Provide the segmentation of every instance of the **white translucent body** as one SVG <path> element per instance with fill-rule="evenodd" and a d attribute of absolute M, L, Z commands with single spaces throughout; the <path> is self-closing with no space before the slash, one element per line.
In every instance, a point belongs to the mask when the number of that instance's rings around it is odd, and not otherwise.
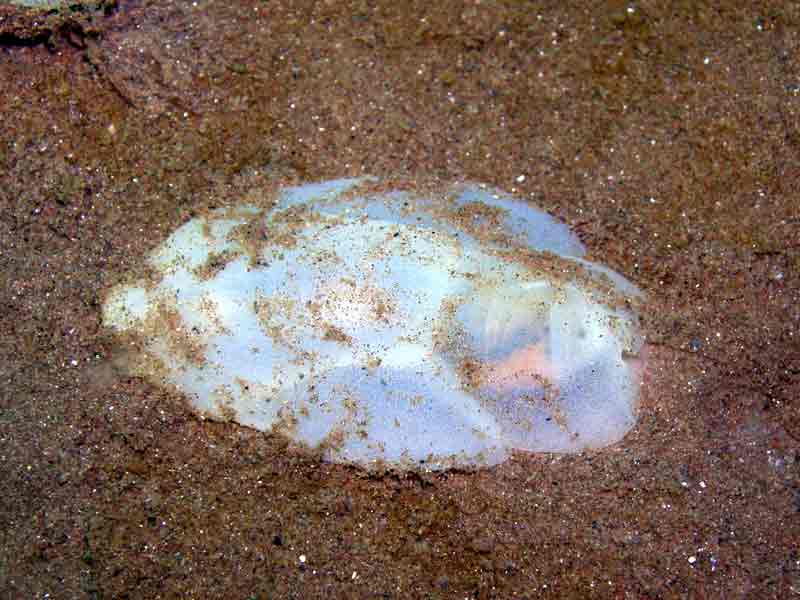
<path fill-rule="evenodd" d="M 582 260 L 583 247 L 567 227 L 541 211 L 477 187 L 463 186 L 450 189 L 451 208 L 485 206 L 499 213 L 507 242 L 501 246 L 475 234 L 484 225 L 443 218 L 439 200 L 403 193 L 371 195 L 342 194 L 359 181 L 342 180 L 287 189 L 268 211 L 250 205 L 222 210 L 184 224 L 147 258 L 157 277 L 112 289 L 103 308 L 105 325 L 134 336 L 153 367 L 138 369 L 157 383 L 178 387 L 201 414 L 288 436 L 295 442 L 320 449 L 329 461 L 426 469 L 497 464 L 512 451 L 574 452 L 618 442 L 635 423 L 640 371 L 632 359 L 641 346 L 633 314 L 609 307 L 597 290 L 514 260 L 521 248 L 529 253 L 552 252 L 582 266 L 623 294 L 639 294 L 621 275 Z M 248 249 L 235 234 L 238 227 L 254 222 L 263 226 L 260 245 Z M 175 347 L 195 348 L 190 357 Z M 288 227 L 284 215 L 299 214 Z"/>

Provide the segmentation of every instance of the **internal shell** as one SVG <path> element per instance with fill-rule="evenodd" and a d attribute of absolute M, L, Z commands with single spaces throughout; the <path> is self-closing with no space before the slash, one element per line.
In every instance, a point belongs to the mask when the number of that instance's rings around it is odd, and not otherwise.
<path fill-rule="evenodd" d="M 285 189 L 264 206 L 242 205 L 219 209 L 185 223 L 148 256 L 147 276 L 111 289 L 104 305 L 104 322 L 140 349 L 134 370 L 154 382 L 182 390 L 200 414 L 272 432 L 321 451 L 327 460 L 373 466 L 433 469 L 497 464 L 514 451 L 575 452 L 616 443 L 634 426 L 642 370 L 638 357 L 643 343 L 629 303 L 641 293 L 619 274 L 583 259 L 583 246 L 564 224 L 523 202 L 479 186 L 460 185 L 444 189 L 388 192 L 370 180 L 338 180 Z"/>

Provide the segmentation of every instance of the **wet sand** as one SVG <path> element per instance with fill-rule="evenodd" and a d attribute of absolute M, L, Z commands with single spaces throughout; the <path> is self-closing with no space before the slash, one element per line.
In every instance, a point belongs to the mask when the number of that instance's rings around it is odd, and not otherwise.
<path fill-rule="evenodd" d="M 800 591 L 800 9 L 785 3 L 607 3 L 589 10 L 583 2 L 184 2 L 132 2 L 35 18 L 0 5 L 0 464 L 0 597 L 12 598 L 788 598 Z M 196 418 L 183 399 L 124 373 L 124 349 L 104 332 L 99 319 L 103 294 L 174 228 L 198 212 L 287 184 L 362 174 L 486 182 L 524 197 L 579 230 L 592 258 L 607 264 L 645 289 L 644 328 L 651 346 L 638 427 L 614 448 L 577 456 L 519 455 L 501 466 L 476 472 L 369 474 L 357 468 L 326 464 L 271 435 Z"/>

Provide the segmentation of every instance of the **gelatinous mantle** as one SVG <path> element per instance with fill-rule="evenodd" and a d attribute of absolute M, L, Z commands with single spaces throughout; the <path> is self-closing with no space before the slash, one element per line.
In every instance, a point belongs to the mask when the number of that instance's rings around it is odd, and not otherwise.
<path fill-rule="evenodd" d="M 573 452 L 617 443 L 635 423 L 641 371 L 638 355 L 643 344 L 630 303 L 641 293 L 619 274 L 583 259 L 584 247 L 563 223 L 524 203 L 480 186 L 461 185 L 439 190 L 385 192 L 374 180 L 339 180 L 285 189 L 263 206 L 244 205 L 215 210 L 180 227 L 147 258 L 147 276 L 111 289 L 104 304 L 104 323 L 139 349 L 134 371 L 157 383 L 182 390 L 200 414 L 288 436 L 294 441 L 321 450 L 327 460 L 404 468 L 496 465 L 512 451 Z"/>

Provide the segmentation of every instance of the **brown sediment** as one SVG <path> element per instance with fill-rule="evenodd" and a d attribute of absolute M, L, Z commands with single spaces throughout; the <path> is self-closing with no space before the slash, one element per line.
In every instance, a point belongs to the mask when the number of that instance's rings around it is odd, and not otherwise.
<path fill-rule="evenodd" d="M 195 277 L 202 281 L 208 281 L 212 279 L 228 265 L 232 261 L 236 259 L 241 254 L 233 250 L 225 250 L 227 251 L 210 253 L 206 261 L 201 265 L 195 268 L 192 272 Z"/>
<path fill-rule="evenodd" d="M 352 337 L 336 326 L 328 324 L 322 324 L 323 332 L 322 339 L 328 341 L 335 341 L 347 345 L 352 345 Z"/>
<path fill-rule="evenodd" d="M 269 235 L 264 213 L 260 212 L 251 217 L 244 223 L 233 228 L 228 234 L 228 238 L 239 246 L 249 259 L 250 267 L 254 267 L 260 264 L 262 251 Z"/>
<path fill-rule="evenodd" d="M 142 334 L 143 339 L 147 339 L 151 335 L 165 335 L 169 351 L 187 362 L 196 366 L 203 366 L 206 361 L 205 354 L 207 349 L 205 344 L 201 340 L 201 336 L 204 332 L 194 332 L 187 328 L 177 309 L 171 306 L 167 302 L 162 300 L 156 304 L 146 319 Z"/>
<path fill-rule="evenodd" d="M 350 434 L 348 429 L 340 425 L 335 425 L 320 443 L 318 446 L 320 453 L 330 452 L 334 453 L 341 450 Z"/>
<path fill-rule="evenodd" d="M 501 208 L 487 205 L 482 202 L 470 202 L 460 206 L 451 212 L 450 221 L 454 224 L 473 235 L 479 240 L 496 242 L 500 240 L 499 236 L 503 230 L 502 223 L 507 211 Z"/>
<path fill-rule="evenodd" d="M 237 420 L 238 413 L 234 407 L 236 401 L 231 389 L 227 386 L 221 386 L 213 391 L 213 405 L 214 413 L 213 415 L 215 419 L 229 422 L 233 422 Z"/>
<path fill-rule="evenodd" d="M 272 321 L 273 314 L 282 317 L 284 322 L 289 322 L 303 308 L 298 309 L 297 301 L 285 295 L 267 297 L 257 292 L 254 309 L 260 326 L 263 332 L 277 344 L 287 347 L 293 347 L 291 327 L 287 327 Z"/>
<path fill-rule="evenodd" d="M 480 361 L 474 358 L 467 357 L 462 359 L 458 365 L 457 369 L 457 373 L 465 389 L 473 392 L 477 390 L 485 384 L 489 377 L 486 366 Z"/>
<path fill-rule="evenodd" d="M 0 8 L 0 363 L 0 442 L 1 586 L 7 597 L 361 597 L 372 593 L 389 597 L 721 597 L 788 598 L 800 587 L 796 564 L 800 370 L 800 248 L 797 241 L 800 128 L 797 103 L 800 17 L 788 2 L 585 3 L 443 2 L 186 2 L 123 1 L 109 14 L 73 9 L 43 18 L 4 3 Z M 573 456 L 519 454 L 494 469 L 408 474 L 331 465 L 275 436 L 195 418 L 183 397 L 123 372 L 97 381 L 96 374 L 121 349 L 103 329 L 99 310 L 107 287 L 117 282 L 177 226 L 207 208 L 240 203 L 251 191 L 368 172 L 385 178 L 375 189 L 397 189 L 396 174 L 408 190 L 451 181 L 484 181 L 540 206 L 578 229 L 592 259 L 610 265 L 648 292 L 640 314 L 649 344 L 639 423 L 616 448 Z"/>

